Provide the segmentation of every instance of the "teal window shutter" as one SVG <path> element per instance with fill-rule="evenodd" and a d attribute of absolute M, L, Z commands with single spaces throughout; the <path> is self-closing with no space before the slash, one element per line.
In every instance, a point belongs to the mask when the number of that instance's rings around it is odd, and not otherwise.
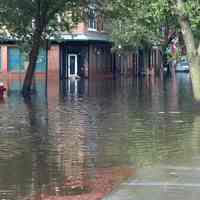
<path fill-rule="evenodd" d="M 13 47 L 9 47 L 8 50 L 8 65 L 9 71 L 13 72 L 17 72 L 24 71 L 24 61 L 23 56 L 19 48 Z"/>
<path fill-rule="evenodd" d="M 46 50 L 42 48 L 39 50 L 39 53 L 36 65 L 36 72 L 45 72 L 46 70 L 47 61 L 46 58 Z"/>

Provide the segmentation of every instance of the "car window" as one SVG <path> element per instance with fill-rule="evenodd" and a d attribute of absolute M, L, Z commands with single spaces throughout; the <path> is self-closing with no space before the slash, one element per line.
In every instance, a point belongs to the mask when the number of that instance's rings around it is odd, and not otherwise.
<path fill-rule="evenodd" d="M 181 64 L 184 65 L 188 65 L 188 62 L 186 61 L 182 61 Z"/>

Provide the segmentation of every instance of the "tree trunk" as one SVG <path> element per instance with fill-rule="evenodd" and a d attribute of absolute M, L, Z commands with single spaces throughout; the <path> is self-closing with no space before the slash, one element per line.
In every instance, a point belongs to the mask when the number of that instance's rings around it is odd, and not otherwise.
<path fill-rule="evenodd" d="M 195 42 L 193 34 L 190 26 L 188 17 L 184 15 L 184 4 L 183 0 L 177 0 L 177 13 L 179 22 L 183 36 L 184 41 L 186 46 L 187 52 L 188 57 L 190 62 L 190 71 L 192 83 L 193 93 L 195 100 L 200 101 L 200 44 L 198 48 L 195 46 Z"/>
<path fill-rule="evenodd" d="M 191 59 L 197 55 L 197 48 L 195 46 L 195 42 L 194 38 L 189 22 L 188 16 L 185 15 L 185 9 L 183 0 L 177 0 L 177 9 L 176 9 L 181 30 L 183 37 L 187 50 L 187 52 L 189 59 Z"/>
<path fill-rule="evenodd" d="M 47 23 L 46 19 L 46 15 L 47 13 L 45 8 L 45 13 L 42 9 L 42 2 L 43 1 L 39 0 L 36 2 L 37 8 L 37 14 L 35 17 L 34 23 L 35 29 L 33 33 L 32 41 L 32 46 L 31 50 L 29 54 L 29 63 L 26 73 L 23 85 L 22 93 L 24 97 L 30 95 L 31 88 L 34 74 L 36 66 L 36 64 L 39 52 L 40 44 L 42 40 L 42 34 L 45 28 Z"/>
<path fill-rule="evenodd" d="M 26 71 L 25 78 L 23 84 L 22 93 L 24 97 L 28 96 L 30 94 L 32 83 L 33 78 L 36 66 L 36 64 L 39 52 L 40 43 L 41 39 L 40 40 L 41 36 L 39 34 L 35 34 L 32 47 L 30 52 L 29 55 L 29 64 Z"/>
<path fill-rule="evenodd" d="M 200 45 L 199 43 L 198 50 L 198 56 L 200 56 Z"/>
<path fill-rule="evenodd" d="M 200 56 L 195 56 L 197 57 L 193 57 L 191 61 L 190 71 L 192 83 L 193 93 L 195 100 L 200 101 Z"/>

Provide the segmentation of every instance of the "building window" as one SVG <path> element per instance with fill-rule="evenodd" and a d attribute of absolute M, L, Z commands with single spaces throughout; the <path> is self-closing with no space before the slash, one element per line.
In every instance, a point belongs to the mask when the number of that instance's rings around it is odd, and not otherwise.
<path fill-rule="evenodd" d="M 9 47 L 8 50 L 8 65 L 9 71 L 14 72 L 22 72 L 26 70 L 28 66 L 29 61 L 28 58 L 28 53 L 26 52 L 22 52 L 21 49 L 20 49 L 16 47 Z M 47 61 L 46 58 L 46 50 L 42 48 L 39 51 L 38 57 L 36 63 L 36 67 L 35 71 L 38 72 L 45 72 L 46 70 Z"/>
<path fill-rule="evenodd" d="M 95 31 L 97 31 L 97 18 L 96 14 L 95 9 L 91 8 L 89 12 L 88 26 L 88 30 Z"/>
<path fill-rule="evenodd" d="M 9 71 L 16 72 L 24 71 L 23 58 L 23 56 L 19 48 L 14 47 L 10 47 L 9 49 L 8 47 L 8 63 Z"/>
<path fill-rule="evenodd" d="M 46 49 L 40 48 L 36 64 L 36 72 L 45 72 L 47 67 L 46 64 L 47 66 L 47 53 Z"/>

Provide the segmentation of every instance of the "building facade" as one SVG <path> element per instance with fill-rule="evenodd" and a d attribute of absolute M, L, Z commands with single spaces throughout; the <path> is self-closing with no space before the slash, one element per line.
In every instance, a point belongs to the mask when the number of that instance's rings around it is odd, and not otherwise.
<path fill-rule="evenodd" d="M 152 75 L 159 72 L 162 67 L 162 58 L 161 51 L 157 48 L 153 48 L 147 52 L 143 49 L 139 49 L 132 51 L 116 53 L 112 53 L 112 43 L 108 31 L 106 31 L 106 24 L 104 19 L 97 7 L 95 6 L 91 6 L 88 13 L 88 20 L 80 23 L 70 32 L 64 32 L 60 33 L 60 41 L 52 41 L 47 50 L 41 48 L 39 54 L 36 66 L 36 74 L 44 75 L 47 71 L 49 76 L 53 77 L 57 77 L 60 79 L 67 79 L 73 77 L 93 79 L 101 77 L 111 77 L 117 75 L 127 75 L 131 76 L 144 75 Z M 12 76 L 15 75 L 24 75 L 28 64 L 28 55 L 23 52 L 20 48 L 18 48 L 14 41 L 5 41 L 0 44 L 0 74 Z"/>
<path fill-rule="evenodd" d="M 39 54 L 36 66 L 36 74 L 41 74 L 47 71 L 51 75 L 58 75 L 62 79 L 69 78 L 73 76 L 78 77 L 91 78 L 89 79 L 96 78 L 102 76 L 112 76 L 113 72 L 112 63 L 112 57 L 111 50 L 112 44 L 110 40 L 109 34 L 105 31 L 104 26 L 104 20 L 102 16 L 98 10 L 95 6 L 91 6 L 89 10 L 88 16 L 88 20 L 80 23 L 73 29 L 71 33 L 65 32 L 60 33 L 60 41 L 51 41 L 51 44 L 48 50 L 41 48 Z M 3 74 L 13 75 L 14 74 L 23 74 L 26 70 L 28 63 L 28 56 L 21 49 L 17 47 L 14 41 L 4 41 L 0 46 L 0 73 Z"/>
<path fill-rule="evenodd" d="M 116 53 L 113 56 L 114 64 L 113 68 L 116 75 L 117 74 L 128 76 L 141 76 L 152 75 L 152 76 L 161 74 L 163 69 L 162 56 L 162 50 L 158 47 L 151 47 L 153 48 L 147 50 L 142 48 L 138 48 L 132 51 L 124 51 Z"/>
<path fill-rule="evenodd" d="M 60 70 L 61 79 L 68 78 L 74 75 L 77 76 L 91 79 L 96 78 L 102 76 L 112 76 L 113 72 L 112 64 L 111 43 L 109 40 L 109 36 L 105 33 L 88 31 L 84 33 L 78 33 L 71 35 L 64 35 L 65 40 L 60 45 L 60 53 L 61 57 Z"/>

